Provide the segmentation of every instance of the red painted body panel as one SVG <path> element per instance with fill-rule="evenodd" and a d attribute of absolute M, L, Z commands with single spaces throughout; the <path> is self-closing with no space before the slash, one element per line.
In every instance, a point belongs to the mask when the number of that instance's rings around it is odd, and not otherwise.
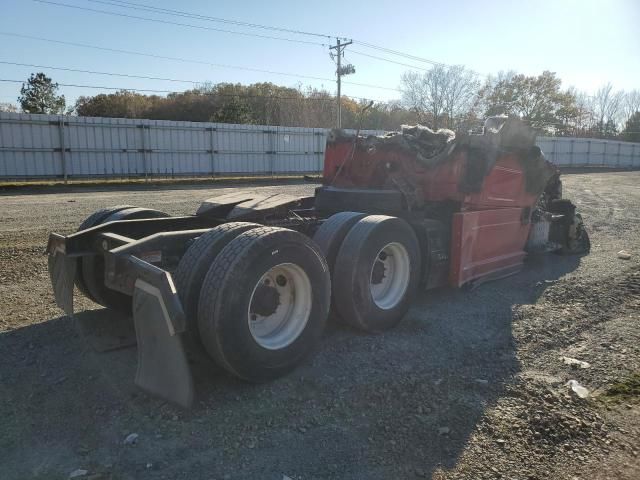
<path fill-rule="evenodd" d="M 328 143 L 325 155 L 324 174 L 325 183 L 344 188 L 395 188 L 389 181 L 390 172 L 410 180 L 419 190 L 425 202 L 455 202 L 459 207 L 452 220 L 449 284 L 458 287 L 469 281 L 514 270 L 521 264 L 525 255 L 524 249 L 530 229 L 529 216 L 539 194 L 527 192 L 523 163 L 517 153 L 507 152 L 500 154 L 488 173 L 484 177 L 481 188 L 470 193 L 462 187 L 469 162 L 473 161 L 465 148 L 456 148 L 446 159 L 431 167 L 426 167 L 410 151 L 385 148 L 370 148 L 360 142 L 354 150 L 354 142 L 343 138 L 338 141 Z"/>
<path fill-rule="evenodd" d="M 485 178 L 481 192 L 467 195 L 463 206 L 465 210 L 492 208 L 533 207 L 539 195 L 527 193 L 525 186 L 525 178 L 522 165 L 513 153 L 500 157 L 490 172 Z"/>
<path fill-rule="evenodd" d="M 523 208 L 499 208 L 501 209 L 483 210 L 455 213 L 453 217 L 451 242 L 449 284 L 458 287 L 470 281 L 489 275 L 497 275 L 501 272 L 512 270 L 520 265 L 526 254 L 524 248 L 529 232 L 530 224 L 522 224 Z"/>
<path fill-rule="evenodd" d="M 358 147 L 351 156 L 354 143 L 344 141 L 327 145 L 323 175 L 325 183 L 338 187 L 381 188 L 388 186 L 389 170 L 388 165 L 392 165 L 394 169 L 403 171 L 422 191 L 424 201 L 435 202 L 448 200 L 461 202 L 461 209 L 483 209 L 497 207 L 533 206 L 538 196 L 526 192 L 522 165 L 514 153 L 506 153 L 499 156 L 492 169 L 485 177 L 482 187 L 478 193 L 463 193 L 460 188 L 461 179 L 466 169 L 468 159 L 466 151 L 454 152 L 447 160 L 432 168 L 427 168 L 417 161 L 416 156 L 405 152 L 382 150 L 367 151 Z M 336 175 L 345 159 L 349 159 L 337 176 Z"/>

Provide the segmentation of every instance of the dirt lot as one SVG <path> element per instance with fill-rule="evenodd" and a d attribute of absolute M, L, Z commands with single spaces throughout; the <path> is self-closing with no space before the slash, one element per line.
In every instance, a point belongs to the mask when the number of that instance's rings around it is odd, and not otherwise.
<path fill-rule="evenodd" d="M 201 200 L 230 189 L 200 187 L 59 191 L 11 192 L 0 197 L 0 478 L 7 479 L 65 479 L 78 468 L 94 479 L 269 479 L 506 478 L 519 479 L 640 479 L 640 172 L 573 174 L 565 177 L 565 195 L 578 203 L 592 238 L 592 254 L 581 258 L 551 255 L 530 260 L 521 274 L 468 291 L 443 290 L 421 294 L 399 328 L 378 336 L 361 334 L 334 323 L 327 330 L 317 354 L 289 377 L 257 387 L 231 379 L 213 366 L 200 366 L 197 377 L 198 400 L 194 409 L 187 412 L 139 392 L 133 384 L 137 352 L 133 347 L 100 352 L 110 340 L 126 342 L 128 324 L 120 320 L 122 339 L 99 336 L 99 329 L 112 314 L 100 309 L 78 314 L 75 322 L 61 315 L 52 300 L 43 252 L 48 231 L 71 232 L 88 214 L 101 207 L 125 203 L 162 209 L 172 214 L 193 212 Z M 312 185 L 246 187 L 265 191 L 312 192 Z M 564 384 L 573 378 L 592 392 L 581 400 Z M 563 356 L 590 363 L 588 368 L 566 365 Z M 632 260 L 619 260 L 615 253 L 624 248 L 632 252 Z M 127 445 L 123 440 L 131 433 L 138 434 L 137 444 Z M 83 307 L 97 308 L 84 300 Z"/>

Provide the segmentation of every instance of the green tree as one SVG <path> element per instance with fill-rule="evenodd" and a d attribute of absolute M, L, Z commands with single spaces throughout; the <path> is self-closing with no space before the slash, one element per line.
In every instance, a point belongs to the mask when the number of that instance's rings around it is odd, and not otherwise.
<path fill-rule="evenodd" d="M 323 89 L 279 86 L 268 82 L 246 85 L 231 83 L 204 83 L 188 91 L 171 93 L 166 96 L 144 95 L 128 91 L 97 95 L 90 97 L 80 97 L 73 108 L 79 116 L 113 117 L 202 122 L 210 122 L 308 127 L 333 127 L 336 120 L 336 99 L 332 92 Z M 417 115 L 397 102 L 379 102 L 367 111 L 362 120 L 362 128 L 394 130 L 404 123 L 416 123 Z M 368 102 L 342 96 L 343 127 L 355 128 L 359 125 L 360 111 Z"/>
<path fill-rule="evenodd" d="M 209 119 L 209 121 L 221 123 L 246 124 L 252 124 L 256 123 L 253 118 L 251 110 L 246 101 L 237 95 L 232 97 L 224 97 L 221 102 L 213 114 Z"/>
<path fill-rule="evenodd" d="M 618 126 L 616 122 L 612 119 L 610 119 L 601 127 L 600 131 L 603 138 L 608 138 L 612 139 L 617 137 L 618 133 Z"/>
<path fill-rule="evenodd" d="M 144 95 L 137 93 L 123 90 L 110 94 L 101 94 L 91 97 L 82 96 L 77 99 L 74 110 L 78 116 L 91 116 L 121 118 L 145 118 L 154 105 L 164 99 L 155 95 Z"/>
<path fill-rule="evenodd" d="M 554 72 L 545 71 L 539 76 L 527 76 L 520 74 L 510 75 L 490 85 L 485 85 L 482 91 L 486 108 L 485 115 L 503 114 L 516 115 L 531 122 L 532 126 L 546 130 L 555 131 L 561 130 L 577 113 L 575 95 L 571 92 L 561 90 L 561 81 Z"/>
<path fill-rule="evenodd" d="M 635 111 L 626 122 L 625 127 L 621 133 L 623 139 L 627 141 L 634 142 L 640 142 L 640 111 Z"/>
<path fill-rule="evenodd" d="M 58 87 L 58 83 L 53 83 L 52 79 L 48 77 L 43 73 L 37 73 L 30 76 L 26 83 L 23 83 L 20 93 L 22 94 L 18 99 L 23 111 L 27 113 L 48 114 L 58 114 L 63 112 L 66 104 L 64 95 L 57 96 Z"/>

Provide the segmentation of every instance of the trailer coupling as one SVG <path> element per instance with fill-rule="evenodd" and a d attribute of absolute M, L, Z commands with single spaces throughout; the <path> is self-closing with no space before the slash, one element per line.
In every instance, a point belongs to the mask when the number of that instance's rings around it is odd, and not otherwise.
<path fill-rule="evenodd" d="M 133 317 L 138 347 L 138 359 L 135 383 L 143 390 L 185 407 L 191 406 L 194 396 L 194 386 L 182 336 L 186 328 L 184 312 L 170 273 L 147 262 L 130 253 L 132 244 L 126 244 L 104 251 L 105 267 L 105 286 L 132 296 L 133 300 Z M 74 313 L 73 297 L 74 285 L 79 259 L 84 256 L 98 254 L 73 250 L 73 242 L 68 242 L 70 238 L 52 232 L 49 238 L 47 249 L 49 272 L 57 305 L 72 317 Z"/>

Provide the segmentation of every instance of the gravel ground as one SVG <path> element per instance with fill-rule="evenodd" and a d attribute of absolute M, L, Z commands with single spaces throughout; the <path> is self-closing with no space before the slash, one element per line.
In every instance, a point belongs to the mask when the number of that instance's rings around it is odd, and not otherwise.
<path fill-rule="evenodd" d="M 458 478 L 567 479 L 640 478 L 640 410 L 638 376 L 640 372 L 640 172 L 566 175 L 565 195 L 577 203 L 592 238 L 592 254 L 582 257 L 543 256 L 530 259 L 521 274 L 468 291 L 440 290 L 419 295 L 401 326 L 382 335 L 364 335 L 333 322 L 326 331 L 318 353 L 290 376 L 266 385 L 252 386 L 228 377 L 213 365 L 199 365 L 195 374 L 199 397 L 193 410 L 185 411 L 139 392 L 132 383 L 136 361 L 136 348 L 106 348 L 130 344 L 130 324 L 82 299 L 79 306 L 89 309 L 72 320 L 61 315 L 53 302 L 43 253 L 48 231 L 70 232 L 95 209 L 125 203 L 158 208 L 173 214 L 193 212 L 201 200 L 234 188 L 182 187 L 128 190 L 121 188 L 10 192 L 0 197 L 0 419 L 0 458 L 2 479 L 65 479 L 80 468 L 92 479 L 316 479 Z M 274 186 L 242 186 L 260 191 L 310 193 L 313 185 L 286 184 Z M 575 379 L 591 393 L 582 400 L 565 383 Z M 100 334 L 100 328 L 108 321 L 122 328 L 120 333 Z M 587 368 L 565 364 L 563 356 L 589 363 Z M 615 253 L 624 248 L 632 253 L 631 261 L 619 260 Z M 135 432 L 137 440 L 129 445 L 124 439 Z"/>

